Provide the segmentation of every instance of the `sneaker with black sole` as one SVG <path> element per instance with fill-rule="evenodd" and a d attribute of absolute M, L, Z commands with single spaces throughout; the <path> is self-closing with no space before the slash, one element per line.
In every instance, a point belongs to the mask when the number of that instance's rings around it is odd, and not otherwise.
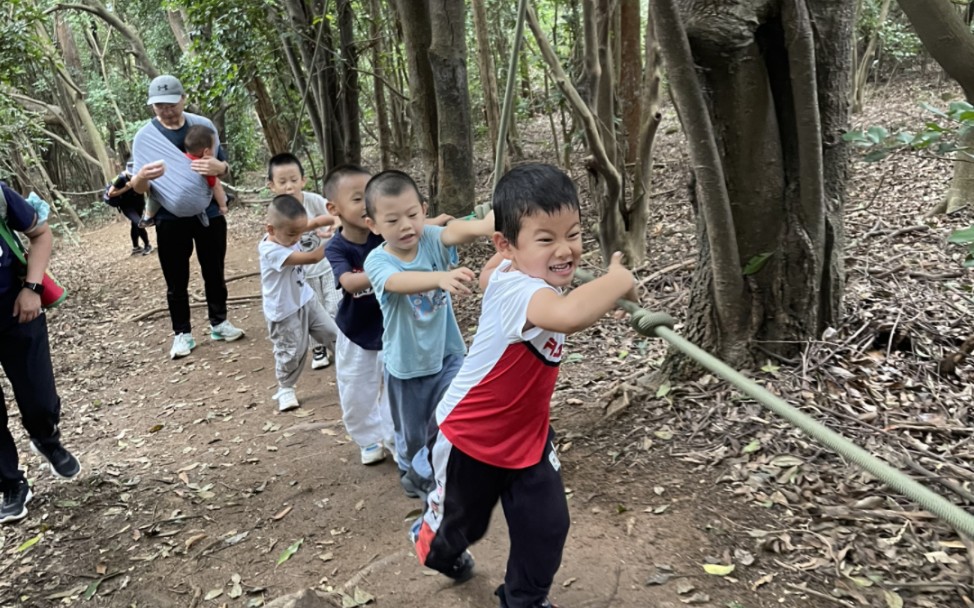
<path fill-rule="evenodd" d="M 463 583 L 473 578 L 475 562 L 472 555 L 468 551 L 464 551 L 456 560 L 449 570 L 441 572 L 446 576 L 452 579 L 458 583 Z"/>
<path fill-rule="evenodd" d="M 143 249 L 142 247 L 134 246 L 131 251 L 131 255 L 133 256 L 142 254 Z"/>
<path fill-rule="evenodd" d="M 3 490 L 2 495 L 2 503 L 0 503 L 0 524 L 11 523 L 22 520 L 26 517 L 28 512 L 26 506 L 28 502 L 32 499 L 32 493 L 28 484 L 26 481 L 22 481 L 14 486 Z"/>
<path fill-rule="evenodd" d="M 499 598 L 500 608 L 508 608 L 508 604 L 506 603 L 505 584 L 500 584 L 493 594 Z M 541 603 L 536 605 L 532 608 L 558 608 L 558 606 L 552 603 L 547 598 Z"/>
<path fill-rule="evenodd" d="M 327 354 L 326 348 L 323 346 L 318 346 L 313 349 L 313 356 L 311 365 L 313 369 L 320 369 L 328 367 L 330 364 L 330 360 Z"/>
<path fill-rule="evenodd" d="M 151 245 L 146 245 L 141 251 L 141 255 L 146 256 L 150 255 L 152 253 L 153 249 Z"/>
<path fill-rule="evenodd" d="M 31 448 L 34 453 L 39 455 L 47 461 L 50 467 L 51 472 L 57 477 L 64 479 L 71 479 L 77 476 L 81 470 L 81 466 L 78 460 L 65 448 L 59 443 L 54 446 L 43 446 L 31 439 Z"/>

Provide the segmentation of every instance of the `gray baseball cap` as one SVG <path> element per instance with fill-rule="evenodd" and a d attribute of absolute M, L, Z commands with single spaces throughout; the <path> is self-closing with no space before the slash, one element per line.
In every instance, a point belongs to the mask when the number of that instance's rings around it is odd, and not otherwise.
<path fill-rule="evenodd" d="M 157 103 L 168 104 L 174 104 L 179 102 L 185 93 L 182 85 L 178 79 L 170 75 L 161 75 L 152 80 L 149 86 L 147 105 L 152 105 Z"/>

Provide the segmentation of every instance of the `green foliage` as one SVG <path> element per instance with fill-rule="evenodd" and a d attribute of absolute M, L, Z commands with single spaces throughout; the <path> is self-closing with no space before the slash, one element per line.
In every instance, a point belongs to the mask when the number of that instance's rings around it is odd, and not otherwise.
<path fill-rule="evenodd" d="M 843 136 L 844 140 L 851 143 L 865 153 L 861 159 L 865 162 L 877 162 L 900 152 L 931 152 L 949 161 L 948 154 L 956 152 L 963 155 L 973 163 L 974 157 L 969 148 L 959 144 L 974 128 L 974 106 L 965 101 L 954 101 L 944 110 L 925 103 L 920 104 L 924 109 L 933 114 L 935 118 L 926 122 L 921 130 L 914 132 L 904 130 L 891 133 L 882 126 L 872 126 L 863 131 L 850 131 Z M 968 246 L 968 254 L 963 264 L 966 267 L 974 267 L 974 225 L 966 229 L 954 232 L 948 240 L 951 243 Z"/>
<path fill-rule="evenodd" d="M 905 16 L 898 8 L 894 2 L 884 23 L 879 22 L 882 0 L 863 0 L 857 27 L 857 38 L 864 39 L 878 34 L 881 52 L 892 57 L 897 61 L 902 61 L 914 58 L 921 54 L 924 48 Z"/>
<path fill-rule="evenodd" d="M 974 225 L 965 229 L 959 230 L 952 233 L 948 240 L 951 243 L 968 246 L 968 254 L 962 266 L 969 268 L 974 268 Z"/>

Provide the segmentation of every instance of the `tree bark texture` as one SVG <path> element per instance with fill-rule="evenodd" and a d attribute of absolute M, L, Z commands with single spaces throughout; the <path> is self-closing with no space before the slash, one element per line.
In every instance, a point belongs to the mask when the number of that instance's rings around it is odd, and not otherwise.
<path fill-rule="evenodd" d="M 635 163 L 638 156 L 641 119 L 640 84 L 642 73 L 642 56 L 640 49 L 642 36 L 639 0 L 620 0 L 620 21 L 619 40 L 620 46 L 619 69 L 619 100 L 626 145 L 626 162 L 630 164 Z"/>
<path fill-rule="evenodd" d="M 289 143 L 284 124 L 268 90 L 261 76 L 255 76 L 248 84 L 248 89 L 254 97 L 255 109 L 270 155 L 289 151 Z"/>
<path fill-rule="evenodd" d="M 487 19 L 485 0 L 472 0 L 473 20 L 476 35 L 478 62 L 485 114 L 491 146 L 491 157 L 495 157 L 499 135 L 500 107 L 495 65 L 490 43 L 489 29 Z M 505 171 L 509 166 L 509 155 L 505 153 L 504 160 Z"/>
<path fill-rule="evenodd" d="M 673 0 L 660 0 L 652 6 L 674 96 L 690 144 L 700 247 L 686 329 L 686 336 L 735 365 L 748 365 L 761 358 L 758 347 L 790 358 L 801 348 L 799 342 L 816 336 L 839 319 L 843 277 L 842 259 L 843 231 L 841 214 L 846 195 L 847 151 L 840 134 L 847 128 L 852 65 L 853 4 L 840 0 L 743 0 L 717 6 L 705 0 L 683 1 L 678 14 L 665 10 L 676 5 Z M 681 57 L 672 33 L 683 22 L 692 54 L 692 63 Z M 764 266 L 744 277 L 743 269 L 751 260 L 770 253 Z M 712 122 L 711 134 L 700 127 Z"/>
<path fill-rule="evenodd" d="M 429 53 L 432 37 L 429 8 L 429 0 L 396 0 L 396 6 L 402 28 L 409 77 L 410 107 L 414 137 L 419 144 L 420 152 L 426 174 L 426 184 L 430 198 L 435 199 L 437 192 L 437 174 L 438 126 L 436 92 Z"/>
<path fill-rule="evenodd" d="M 383 56 L 385 48 L 384 44 L 385 40 L 381 28 L 380 17 L 383 13 L 379 0 L 370 0 L 369 33 L 372 40 L 370 57 L 372 65 L 372 70 L 375 75 L 373 90 L 380 154 L 380 169 L 385 170 L 390 167 L 392 139 L 392 134 L 388 116 L 388 109 L 385 92 L 385 64 Z"/>
<path fill-rule="evenodd" d="M 473 167 L 473 152 L 468 81 L 467 77 L 466 18 L 463 0 L 429 0 L 432 33 L 429 57 L 436 96 L 438 147 L 438 190 L 436 198 L 432 201 L 435 211 L 459 216 L 471 212 L 475 199 L 475 179 Z"/>
<path fill-rule="evenodd" d="M 961 87 L 969 104 L 974 102 L 974 37 L 962 14 L 957 11 L 954 3 L 949 0 L 898 0 L 899 5 L 910 21 L 925 48 L 951 78 L 955 79 Z M 957 156 L 967 156 L 964 160 L 955 161 L 953 178 L 944 199 L 931 213 L 949 212 L 974 203 L 974 169 L 969 162 L 971 155 L 958 151 Z M 969 146 L 973 136 L 968 135 L 963 144 Z"/>
<path fill-rule="evenodd" d="M 359 85 L 358 78 L 358 49 L 354 39 L 354 16 L 350 0 L 338 0 L 338 7 L 340 63 L 338 72 L 340 83 L 337 91 L 339 104 L 342 109 L 342 123 L 344 150 L 342 162 L 352 163 L 357 165 L 361 163 L 361 145 Z"/>

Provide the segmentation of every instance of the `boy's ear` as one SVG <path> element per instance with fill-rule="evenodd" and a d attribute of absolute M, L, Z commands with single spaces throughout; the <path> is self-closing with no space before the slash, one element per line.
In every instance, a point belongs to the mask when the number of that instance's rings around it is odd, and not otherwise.
<path fill-rule="evenodd" d="M 269 235 L 274 236 L 275 232 L 275 229 L 273 225 L 268 223 L 267 225 L 266 223 L 266 230 Z"/>
<path fill-rule="evenodd" d="M 513 255 L 513 244 L 500 232 L 494 232 L 491 238 L 497 252 L 503 255 L 504 259 L 512 259 Z"/>
<path fill-rule="evenodd" d="M 326 200 L 326 208 L 329 214 L 336 216 L 338 215 L 337 211 L 337 207 L 335 203 L 331 200 Z"/>
<path fill-rule="evenodd" d="M 376 235 L 381 235 L 375 224 L 375 223 L 371 217 L 366 216 L 365 221 L 366 226 Z"/>

